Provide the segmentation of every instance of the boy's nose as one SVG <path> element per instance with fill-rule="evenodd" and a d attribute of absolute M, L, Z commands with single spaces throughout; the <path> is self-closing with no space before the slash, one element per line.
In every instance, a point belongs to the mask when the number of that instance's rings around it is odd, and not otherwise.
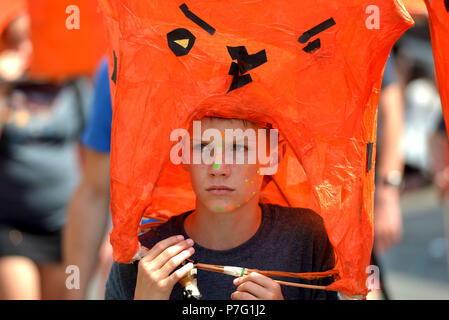
<path fill-rule="evenodd" d="M 212 176 L 229 176 L 231 171 L 230 166 L 229 164 L 218 163 L 214 163 L 214 164 L 209 165 L 209 174 Z"/>

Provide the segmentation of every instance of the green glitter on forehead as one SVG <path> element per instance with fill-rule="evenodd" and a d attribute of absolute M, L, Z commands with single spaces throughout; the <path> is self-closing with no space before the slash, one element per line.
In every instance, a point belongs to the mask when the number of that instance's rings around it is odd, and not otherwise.
<path fill-rule="evenodd" d="M 221 211 L 222 208 L 218 206 L 216 208 L 217 211 Z"/>
<path fill-rule="evenodd" d="M 217 164 L 216 162 L 214 165 L 214 168 L 218 168 L 219 166 L 218 162 Z"/>

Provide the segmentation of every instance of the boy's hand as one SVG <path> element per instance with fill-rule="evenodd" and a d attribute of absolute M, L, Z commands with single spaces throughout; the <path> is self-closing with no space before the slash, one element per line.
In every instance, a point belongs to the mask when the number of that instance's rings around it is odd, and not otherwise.
<path fill-rule="evenodd" d="M 143 299 L 148 300 L 168 300 L 175 284 L 192 270 L 193 266 L 191 262 L 171 274 L 179 265 L 194 253 L 193 242 L 191 239 L 183 240 L 183 236 L 173 236 L 159 242 L 153 246 L 146 256 L 139 261 L 136 287 L 135 292 L 134 299 L 139 300 Z"/>
<path fill-rule="evenodd" d="M 280 285 L 272 279 L 270 278 L 255 272 L 251 272 L 248 276 L 234 279 L 234 284 L 238 286 L 235 292 L 231 294 L 231 299 L 234 300 L 284 300 L 281 289 Z"/>

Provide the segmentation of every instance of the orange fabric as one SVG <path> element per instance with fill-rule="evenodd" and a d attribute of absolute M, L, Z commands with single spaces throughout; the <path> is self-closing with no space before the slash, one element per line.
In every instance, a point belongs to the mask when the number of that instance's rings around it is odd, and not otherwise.
<path fill-rule="evenodd" d="M 102 16 L 98 9 L 97 0 L 28 0 L 28 4 L 31 21 L 31 34 L 34 52 L 29 72 L 30 78 L 41 80 L 60 81 L 80 75 L 91 75 L 106 51 L 106 43 L 104 35 L 104 27 L 102 21 Z M 66 21 L 73 22 L 71 14 L 75 11 L 70 10 L 66 13 L 67 7 L 73 5 L 79 7 L 80 28 L 71 30 L 66 27 Z"/>
<path fill-rule="evenodd" d="M 0 0 L 0 35 L 1 35 L 8 24 L 16 17 L 20 14 L 26 11 L 26 0 Z"/>
<path fill-rule="evenodd" d="M 449 49 L 449 0 L 441 0 L 437 1 L 426 1 L 427 8 L 429 13 L 429 23 L 434 60 L 435 64 L 435 68 L 443 110 L 443 113 L 447 130 L 449 130 Z"/>
<path fill-rule="evenodd" d="M 384 64 L 394 43 L 404 31 L 413 25 L 413 20 L 398 2 L 387 0 L 376 1 L 381 18 L 380 29 L 367 29 L 367 7 L 373 3 L 367 0 L 330 1 L 326 0 L 283 1 L 209 0 L 161 1 L 99 0 L 104 11 L 110 41 L 109 60 L 113 106 L 111 157 L 111 207 L 113 219 L 111 238 L 115 262 L 129 263 L 138 250 L 137 230 L 143 213 L 176 215 L 194 208 L 194 196 L 187 173 L 169 160 L 170 150 L 175 143 L 170 141 L 170 133 L 177 128 L 187 129 L 192 120 L 208 115 L 230 118 L 240 118 L 271 123 L 288 142 L 287 157 L 281 162 L 279 170 L 264 190 L 263 201 L 284 205 L 299 206 L 311 208 L 323 217 L 330 241 L 335 249 L 339 280 L 328 287 L 350 294 L 366 294 L 366 268 L 369 264 L 373 238 L 374 147 L 372 157 L 372 169 L 367 171 L 367 144 L 376 142 L 377 106 Z M 229 73 L 232 59 L 226 47 L 245 46 L 250 55 L 266 49 L 267 63 L 248 71 L 253 81 L 245 86 L 227 93 L 233 78 Z M 169 47 L 167 34 L 178 28 L 188 29 L 197 39 L 188 55 L 176 56 Z M 321 39 L 321 48 L 309 53 L 303 50 L 308 44 L 297 41 L 301 34 L 331 18 L 337 23 L 307 41 Z M 183 14 L 180 7 L 184 2 L 192 12 L 217 30 L 213 36 Z"/>

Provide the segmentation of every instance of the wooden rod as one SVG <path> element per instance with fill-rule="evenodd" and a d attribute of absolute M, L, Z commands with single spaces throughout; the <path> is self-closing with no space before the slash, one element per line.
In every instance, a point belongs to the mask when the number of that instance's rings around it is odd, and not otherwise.
<path fill-rule="evenodd" d="M 297 283 L 283 281 L 277 280 L 273 280 L 276 282 L 283 285 L 298 287 L 305 288 L 313 289 L 326 290 L 326 287 L 324 286 L 312 285 Z"/>
<path fill-rule="evenodd" d="M 326 290 L 326 287 L 324 286 L 313 285 L 297 283 L 278 280 L 273 279 L 273 282 L 274 281 L 282 285 L 284 285 L 298 287 L 311 289 Z M 210 265 L 201 263 L 197 263 L 195 266 L 197 269 L 202 270 L 214 272 L 223 274 L 224 272 L 224 267 L 222 266 Z M 248 275 L 249 273 L 254 271 L 262 274 L 263 271 L 255 269 L 246 269 L 245 271 L 245 275 Z M 273 273 L 277 272 L 271 271 L 269 272 Z M 334 270 L 329 270 L 332 271 Z M 283 272 L 278 272 L 281 273 Z"/>

